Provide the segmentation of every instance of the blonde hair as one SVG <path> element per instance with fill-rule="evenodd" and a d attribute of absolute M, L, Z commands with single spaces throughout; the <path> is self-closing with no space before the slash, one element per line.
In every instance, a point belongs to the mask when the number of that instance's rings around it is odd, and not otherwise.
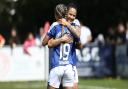
<path fill-rule="evenodd" d="M 65 18 L 65 16 L 67 12 L 67 7 L 63 4 L 58 4 L 55 8 L 55 15 L 58 19 Z"/>

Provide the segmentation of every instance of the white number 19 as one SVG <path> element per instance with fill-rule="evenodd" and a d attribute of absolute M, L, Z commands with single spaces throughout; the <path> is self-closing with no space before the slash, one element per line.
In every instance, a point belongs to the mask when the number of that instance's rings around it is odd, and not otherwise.
<path fill-rule="evenodd" d="M 60 59 L 64 60 L 64 61 L 68 60 L 68 58 L 70 50 L 70 44 L 64 43 L 66 44 L 61 44 L 60 49 Z"/>

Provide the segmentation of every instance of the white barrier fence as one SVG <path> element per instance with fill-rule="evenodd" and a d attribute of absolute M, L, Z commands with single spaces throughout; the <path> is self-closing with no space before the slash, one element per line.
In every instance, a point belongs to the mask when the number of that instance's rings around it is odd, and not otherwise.
<path fill-rule="evenodd" d="M 22 46 L 17 47 L 12 50 L 11 49 L 11 48 L 7 46 L 8 47 L 0 48 L 0 81 L 23 81 L 28 80 L 26 81 L 37 80 L 46 80 L 48 78 L 48 74 L 49 64 L 48 66 L 49 59 L 48 48 L 46 47 L 44 48 L 43 46 L 42 48 L 36 47 L 32 47 L 29 49 L 31 53 L 31 55 L 28 55 L 23 52 L 23 50 Z"/>

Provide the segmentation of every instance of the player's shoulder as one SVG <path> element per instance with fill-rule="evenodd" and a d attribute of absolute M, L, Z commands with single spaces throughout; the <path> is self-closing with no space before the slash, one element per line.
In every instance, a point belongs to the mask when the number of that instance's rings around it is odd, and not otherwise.
<path fill-rule="evenodd" d="M 77 19 L 73 19 L 75 20 L 71 23 L 73 23 L 78 26 L 80 26 L 80 21 Z"/>
<path fill-rule="evenodd" d="M 49 30 L 50 30 L 54 27 L 60 24 L 57 22 L 53 22 L 52 25 L 51 25 Z"/>
<path fill-rule="evenodd" d="M 76 23 L 80 21 L 78 19 L 73 19 L 75 20 L 72 22 Z"/>
<path fill-rule="evenodd" d="M 52 27 L 59 25 L 59 22 L 53 22 L 51 26 Z"/>

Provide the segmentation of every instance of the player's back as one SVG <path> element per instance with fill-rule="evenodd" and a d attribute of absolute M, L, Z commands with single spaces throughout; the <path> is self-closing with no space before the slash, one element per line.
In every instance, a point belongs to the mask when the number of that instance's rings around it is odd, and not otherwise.
<path fill-rule="evenodd" d="M 75 47 L 75 42 L 74 41 L 70 43 L 66 43 L 58 45 L 53 48 L 52 55 L 50 56 L 52 56 L 50 60 L 51 62 L 51 66 L 52 68 L 57 66 L 70 64 L 73 65 L 73 59 L 76 58 Z M 51 26 L 49 32 L 48 31 L 48 36 L 55 39 L 62 37 L 62 25 L 57 22 L 54 22 Z M 64 30 L 63 34 L 67 34 L 71 37 L 73 38 L 73 36 L 70 32 L 67 27 L 64 26 Z"/>

